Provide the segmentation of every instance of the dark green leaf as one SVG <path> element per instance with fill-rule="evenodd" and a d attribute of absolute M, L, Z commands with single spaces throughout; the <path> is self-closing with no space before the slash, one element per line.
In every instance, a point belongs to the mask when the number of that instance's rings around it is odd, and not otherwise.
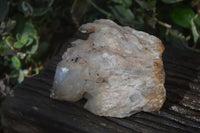
<path fill-rule="evenodd" d="M 170 18 L 171 16 L 172 21 L 178 25 L 179 25 L 185 28 L 191 29 L 191 21 L 192 19 L 195 15 L 194 11 L 190 8 L 186 8 L 187 7 L 183 8 L 175 8 L 170 14 Z"/>
<path fill-rule="evenodd" d="M 21 35 L 22 34 L 18 33 L 16 35 L 17 40 L 20 41 L 21 39 Z"/>
<path fill-rule="evenodd" d="M 38 47 L 38 42 L 37 42 L 32 45 L 31 46 L 29 49 L 27 49 L 26 53 L 29 54 L 33 54 L 37 51 Z"/>
<path fill-rule="evenodd" d="M 26 23 L 23 30 L 23 34 L 34 35 L 32 36 L 37 36 L 37 31 L 33 25 L 33 24 L 30 23 Z"/>
<path fill-rule="evenodd" d="M 13 47 L 14 43 L 14 41 L 13 37 L 9 36 L 6 38 L 6 43 L 11 47 Z"/>
<path fill-rule="evenodd" d="M 119 5 L 117 5 L 113 7 L 110 7 L 111 11 L 112 11 L 115 17 L 121 24 L 126 25 L 132 25 L 135 17 L 132 11 L 129 9 Z"/>
<path fill-rule="evenodd" d="M 156 4 L 156 0 L 135 0 L 140 6 L 140 7 L 145 9 L 148 10 L 153 10 L 155 8 Z"/>
<path fill-rule="evenodd" d="M 28 42 L 26 43 L 27 49 L 26 48 L 26 53 L 30 54 L 34 54 L 37 50 L 39 41 L 39 36 L 37 35 L 37 31 L 33 25 L 34 24 L 28 23 L 26 23 L 23 31 L 23 34 L 28 34 L 29 36 Z"/>
<path fill-rule="evenodd" d="M 19 72 L 19 76 L 17 80 L 18 80 L 18 83 L 21 83 L 24 79 L 24 75 L 27 75 L 29 71 L 26 69 L 24 70 L 20 70 Z"/>
<path fill-rule="evenodd" d="M 40 71 L 37 67 L 36 69 L 35 72 L 36 70 L 35 74 L 39 74 Z"/>
<path fill-rule="evenodd" d="M 196 14 L 194 18 L 194 22 L 198 30 L 199 28 L 200 30 L 200 18 L 198 14 Z"/>
<path fill-rule="evenodd" d="M 41 16 L 48 12 L 48 11 L 53 4 L 54 2 L 54 0 L 46 0 L 46 1 L 47 2 L 48 2 L 47 6 L 45 3 L 44 5 L 46 6 L 38 8 L 36 6 L 34 9 L 34 16 Z M 41 2 L 45 1 L 45 0 L 41 1 Z"/>
<path fill-rule="evenodd" d="M 20 44 L 16 46 L 20 46 L 17 48 L 22 48 L 22 47 L 24 48 L 20 50 L 23 52 L 29 54 L 34 54 L 38 47 L 39 39 L 38 33 L 36 29 L 32 23 L 28 22 L 27 21 L 24 25 L 23 29 L 16 35 L 19 40 L 17 44 Z M 24 47 L 25 46 L 27 47 Z"/>
<path fill-rule="evenodd" d="M 171 4 L 184 1 L 185 0 L 160 0 L 163 2 L 167 4 Z"/>
<path fill-rule="evenodd" d="M 24 76 L 21 75 L 21 72 L 20 75 L 17 79 L 18 83 L 22 83 L 24 79 Z"/>
<path fill-rule="evenodd" d="M 41 66 L 42 64 L 42 62 L 40 61 L 38 61 L 38 66 Z"/>
<path fill-rule="evenodd" d="M 8 46 L 7 44 L 6 46 L 6 41 L 5 40 L 1 40 L 0 38 L 0 56 L 10 55 L 14 53 L 13 52 Z"/>
<path fill-rule="evenodd" d="M 21 63 L 17 56 L 13 56 L 11 59 L 12 63 L 15 68 L 15 69 L 19 70 L 21 66 Z"/>
<path fill-rule="evenodd" d="M 34 40 L 34 38 L 30 36 L 29 35 L 28 42 L 27 41 L 26 46 L 28 46 L 32 44 Z"/>
<path fill-rule="evenodd" d="M 18 41 L 14 43 L 14 47 L 17 48 L 22 48 L 24 45 L 25 44 L 19 41 Z"/>
<path fill-rule="evenodd" d="M 132 0 L 112 0 L 113 2 L 124 6 L 125 7 L 130 7 L 132 4 Z"/>
<path fill-rule="evenodd" d="M 26 56 L 26 61 L 28 61 L 30 63 L 34 62 L 34 60 L 31 55 L 27 55 L 29 56 Z"/>
<path fill-rule="evenodd" d="M 191 26 L 192 26 L 191 30 L 193 35 L 194 43 L 196 43 L 199 37 L 199 33 L 198 32 L 195 24 L 194 23 L 194 19 L 192 19 L 191 22 Z"/>
<path fill-rule="evenodd" d="M 33 13 L 33 8 L 32 7 L 28 2 L 24 1 L 21 3 L 21 9 L 25 16 L 31 16 Z"/>
<path fill-rule="evenodd" d="M 27 43 L 29 38 L 27 34 L 23 34 L 20 40 L 21 43 L 26 44 Z"/>

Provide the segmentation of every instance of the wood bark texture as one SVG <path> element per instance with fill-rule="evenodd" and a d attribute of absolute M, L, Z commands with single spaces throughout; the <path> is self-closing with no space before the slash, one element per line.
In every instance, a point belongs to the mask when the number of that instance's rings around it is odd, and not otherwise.
<path fill-rule="evenodd" d="M 165 84 L 167 95 L 166 102 L 160 111 L 148 113 L 141 112 L 124 119 L 97 116 L 89 112 L 82 107 L 85 101 L 85 99 L 75 103 L 65 102 L 54 100 L 49 97 L 52 84 L 57 63 L 61 60 L 61 56 L 68 46 L 69 43 L 66 43 L 58 55 L 46 63 L 45 68 L 40 74 L 34 77 L 26 79 L 23 83 L 15 87 L 12 96 L 7 96 L 2 105 L 1 112 L 2 122 L 5 133 L 80 133 L 132 133 L 136 132 L 149 133 L 163 132 L 164 133 L 195 133 L 200 132 L 200 55 L 190 52 L 166 47 L 163 57 L 164 67 L 166 74 L 166 79 Z"/>

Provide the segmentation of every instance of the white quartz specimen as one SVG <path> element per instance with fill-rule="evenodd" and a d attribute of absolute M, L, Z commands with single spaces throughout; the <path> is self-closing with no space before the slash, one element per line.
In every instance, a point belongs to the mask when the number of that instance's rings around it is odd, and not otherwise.
<path fill-rule="evenodd" d="M 52 98 L 60 100 L 72 101 L 74 102 L 79 100 L 84 97 L 88 100 L 83 107 L 96 115 L 122 118 L 129 116 L 140 111 L 155 111 L 160 109 L 165 101 L 166 93 L 165 89 L 163 85 L 165 76 L 163 69 L 162 55 L 164 47 L 159 39 L 153 36 L 143 32 L 135 30 L 129 27 L 122 27 L 110 20 L 101 19 L 90 23 L 82 25 L 79 29 L 84 33 L 90 33 L 89 37 L 86 41 L 80 39 L 72 42 L 73 46 L 64 53 L 62 60 L 57 66 L 55 77 L 51 94 Z"/>

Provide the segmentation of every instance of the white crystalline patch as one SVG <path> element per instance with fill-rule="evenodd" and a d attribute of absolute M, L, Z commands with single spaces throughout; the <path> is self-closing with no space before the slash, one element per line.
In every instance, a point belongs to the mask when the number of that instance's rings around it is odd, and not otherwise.
<path fill-rule="evenodd" d="M 86 41 L 79 39 L 73 42 L 72 43 L 73 47 L 67 49 L 67 50 L 62 57 L 63 60 L 58 64 L 56 71 L 52 89 L 51 98 L 61 100 L 72 101 L 74 102 L 79 100 L 84 97 L 88 100 L 83 107 L 96 115 L 122 118 L 129 116 L 140 111 L 155 111 L 160 109 L 164 103 L 166 94 L 165 89 L 163 86 L 164 82 L 164 76 L 162 59 L 162 55 L 164 48 L 160 40 L 155 37 L 143 32 L 135 30 L 129 27 L 122 27 L 109 20 L 100 19 L 102 20 L 97 20 L 93 23 L 89 23 L 81 26 L 80 30 L 85 33 L 87 32 L 91 33 Z"/>
<path fill-rule="evenodd" d="M 69 69 L 65 67 L 61 68 L 62 72 L 66 72 L 65 73 L 69 71 Z"/>

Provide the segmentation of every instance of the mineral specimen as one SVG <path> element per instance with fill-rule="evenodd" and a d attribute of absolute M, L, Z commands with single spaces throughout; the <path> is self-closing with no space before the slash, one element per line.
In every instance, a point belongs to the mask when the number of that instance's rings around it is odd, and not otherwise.
<path fill-rule="evenodd" d="M 122 27 L 110 20 L 101 19 L 95 21 L 92 23 L 85 24 L 80 27 L 80 31 L 84 33 L 90 33 L 89 37 L 86 41 L 80 39 L 72 42 L 73 46 L 64 53 L 62 60 L 57 66 L 51 97 L 60 100 L 72 101 L 74 102 L 79 100 L 84 96 L 87 100 L 84 108 L 97 115 L 115 117 L 121 118 L 129 116 L 140 111 L 155 111 L 160 109 L 165 101 L 166 93 L 164 86 L 163 87 L 165 76 L 163 69 L 162 54 L 164 50 L 164 47 L 159 39 L 153 36 L 143 32 L 135 30 L 129 27 Z"/>

